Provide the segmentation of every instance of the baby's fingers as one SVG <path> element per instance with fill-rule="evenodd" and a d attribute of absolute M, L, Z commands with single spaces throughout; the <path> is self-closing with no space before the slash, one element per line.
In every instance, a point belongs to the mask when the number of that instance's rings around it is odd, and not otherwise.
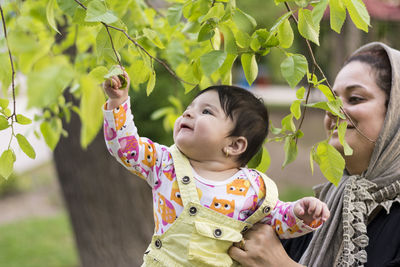
<path fill-rule="evenodd" d="M 316 219 L 321 217 L 321 213 L 323 208 L 322 203 L 318 203 L 320 204 L 317 204 L 314 211 L 313 218 Z"/>
<path fill-rule="evenodd" d="M 330 216 L 330 212 L 326 204 L 324 202 L 323 205 L 321 217 L 323 221 L 324 221 L 328 220 Z"/>
<path fill-rule="evenodd" d="M 112 85 L 111 85 L 113 89 L 119 89 L 121 86 L 121 82 L 119 78 L 117 77 L 119 76 L 112 76 L 111 79 Z"/>
<path fill-rule="evenodd" d="M 315 211 L 317 204 L 316 206 L 316 201 L 309 201 L 308 205 L 308 209 L 307 210 L 308 214 L 313 214 Z"/>

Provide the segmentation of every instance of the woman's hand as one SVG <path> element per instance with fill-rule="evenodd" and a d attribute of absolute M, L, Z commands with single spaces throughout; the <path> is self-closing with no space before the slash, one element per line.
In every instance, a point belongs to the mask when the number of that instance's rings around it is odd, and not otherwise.
<path fill-rule="evenodd" d="M 237 244 L 231 247 L 228 252 L 231 257 L 245 267 L 284 267 L 294 267 L 303 266 L 293 261 L 286 253 L 273 228 L 269 225 L 258 223 L 244 234 L 244 241 L 245 239 L 243 250 L 236 246 Z"/>
<path fill-rule="evenodd" d="M 109 98 L 108 102 L 107 109 L 113 109 L 117 107 L 127 100 L 128 98 L 128 91 L 130 83 L 130 80 L 128 75 L 124 70 L 124 73 L 120 75 L 116 76 L 112 76 L 111 78 L 106 80 L 103 84 L 103 87 L 105 91 Z M 118 76 L 123 76 L 123 77 L 126 81 L 126 86 L 122 88 L 123 83 L 122 79 L 123 78 Z"/>

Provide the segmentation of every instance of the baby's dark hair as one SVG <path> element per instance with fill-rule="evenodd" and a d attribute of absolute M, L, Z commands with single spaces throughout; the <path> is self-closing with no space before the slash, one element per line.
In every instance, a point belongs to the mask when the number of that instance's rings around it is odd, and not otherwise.
<path fill-rule="evenodd" d="M 250 160 L 261 148 L 264 141 L 268 134 L 269 120 L 267 108 L 262 101 L 253 94 L 247 90 L 239 87 L 226 85 L 218 85 L 214 86 L 211 86 L 201 91 L 198 95 L 202 94 L 208 91 L 215 91 L 218 93 L 221 106 L 227 117 L 230 117 L 234 123 L 234 127 L 228 136 L 242 136 L 246 138 L 248 143 L 247 148 L 239 157 L 238 160 L 241 166 L 245 166 Z"/>
<path fill-rule="evenodd" d="M 375 75 L 375 81 L 378 86 L 385 92 L 386 96 L 386 100 L 385 105 L 387 109 L 389 101 L 392 83 L 392 74 L 390 61 L 388 56 L 386 52 L 383 48 L 378 47 L 373 49 L 362 51 L 352 56 L 346 61 L 344 65 L 346 65 L 351 62 L 357 61 L 368 64 L 372 69 Z"/>

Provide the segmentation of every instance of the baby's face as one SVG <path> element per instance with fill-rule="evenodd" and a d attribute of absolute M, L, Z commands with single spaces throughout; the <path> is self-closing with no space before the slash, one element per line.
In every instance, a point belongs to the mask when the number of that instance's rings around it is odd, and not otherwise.
<path fill-rule="evenodd" d="M 223 148 L 229 144 L 229 135 L 234 126 L 234 122 L 227 116 L 221 106 L 217 91 L 208 91 L 195 98 L 180 117 L 176 120 L 174 128 L 174 142 L 178 147 L 188 158 L 196 160 L 212 160 L 216 157 L 224 157 Z"/>

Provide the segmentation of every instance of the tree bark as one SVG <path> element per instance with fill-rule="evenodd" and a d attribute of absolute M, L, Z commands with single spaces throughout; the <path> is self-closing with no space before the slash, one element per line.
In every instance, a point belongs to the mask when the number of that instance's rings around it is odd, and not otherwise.
<path fill-rule="evenodd" d="M 80 134 L 80 118 L 74 113 L 69 124 L 64 123 L 64 127 L 69 134 L 69 138 L 62 138 L 54 151 L 55 164 L 66 206 L 70 216 L 82 267 L 108 267 L 112 266 L 123 267 L 141 266 L 142 256 L 151 238 L 154 226 L 152 208 L 151 190 L 145 181 L 130 173 L 114 160 L 107 150 L 101 131 L 91 145 L 85 151 L 81 148 L 79 138 Z"/>

